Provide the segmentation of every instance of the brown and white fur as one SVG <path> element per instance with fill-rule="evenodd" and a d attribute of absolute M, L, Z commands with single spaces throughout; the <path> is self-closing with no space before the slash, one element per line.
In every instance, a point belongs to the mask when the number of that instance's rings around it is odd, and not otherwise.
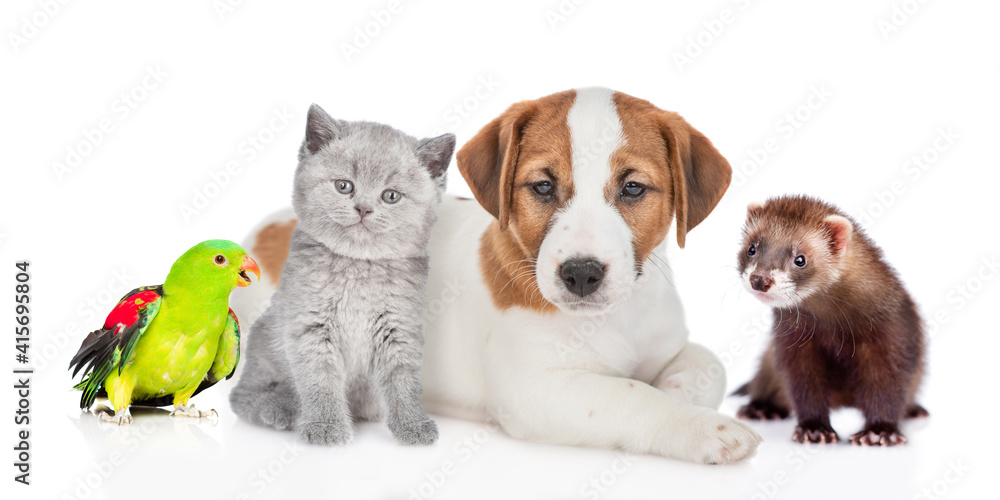
<path fill-rule="evenodd" d="M 676 113 L 664 111 L 641 99 L 600 87 L 562 92 L 538 99 L 514 104 L 464 145 L 457 155 L 458 168 L 479 201 L 445 199 L 432 235 L 426 338 L 422 376 L 425 406 L 432 412 L 466 418 L 495 420 L 511 436 L 539 442 L 621 449 L 705 463 L 735 462 L 751 455 L 762 439 L 750 426 L 716 411 L 724 396 L 726 377 L 717 357 L 702 346 L 689 342 L 681 303 L 666 266 L 666 235 L 675 218 L 678 243 L 683 247 L 687 233 L 707 217 L 729 186 L 732 169 L 710 142 Z M 250 247 L 262 245 L 279 258 L 289 223 L 276 222 L 256 235 Z M 260 259 L 265 274 L 278 277 L 282 259 Z"/>
<path fill-rule="evenodd" d="M 845 406 L 859 408 L 865 416 L 864 429 L 850 437 L 853 444 L 890 446 L 906 442 L 897 425 L 903 417 L 927 416 L 927 411 L 913 401 L 923 374 L 924 336 L 918 310 L 892 268 L 884 261 L 881 250 L 839 209 L 817 199 L 801 196 L 786 196 L 750 205 L 737 264 L 744 286 L 756 297 L 773 308 L 773 338 L 762 359 L 758 375 L 736 393 L 751 396 L 751 402 L 739 410 L 739 417 L 751 419 L 787 418 L 793 408 L 799 422 L 792 439 L 799 442 L 831 443 L 839 440 L 829 421 L 829 409 Z"/>

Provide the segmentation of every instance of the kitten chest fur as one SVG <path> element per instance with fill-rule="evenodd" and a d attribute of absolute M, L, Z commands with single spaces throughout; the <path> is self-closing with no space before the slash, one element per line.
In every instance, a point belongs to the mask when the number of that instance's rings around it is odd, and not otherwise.
<path fill-rule="evenodd" d="M 395 259 L 365 260 L 338 255 L 303 232 L 296 230 L 292 238 L 294 247 L 299 248 L 290 258 L 277 299 L 296 303 L 297 307 L 281 308 L 296 314 L 286 321 L 306 324 L 308 328 L 292 331 L 298 337 L 290 340 L 314 345 L 317 354 L 332 354 L 333 360 L 344 369 L 357 373 L 365 373 L 379 365 L 379 356 L 391 353 L 390 346 L 408 345 L 418 348 L 422 343 L 422 320 L 426 291 L 427 257 Z M 292 259 L 303 261 L 294 264 Z M 319 268 L 326 272 L 315 272 Z"/>

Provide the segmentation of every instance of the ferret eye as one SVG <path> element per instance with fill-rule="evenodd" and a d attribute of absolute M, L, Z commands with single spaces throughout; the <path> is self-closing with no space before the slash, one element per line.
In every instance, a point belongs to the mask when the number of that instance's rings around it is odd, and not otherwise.
<path fill-rule="evenodd" d="M 214 257 L 214 262 L 218 265 L 223 265 L 225 264 L 227 260 L 226 260 L 225 256 L 219 254 Z"/>
<path fill-rule="evenodd" d="M 351 194 L 354 190 L 354 184 L 350 181 L 341 179 L 334 181 L 336 189 L 339 193 L 344 194 Z"/>
<path fill-rule="evenodd" d="M 756 250 L 755 245 L 751 245 L 748 249 L 747 251 L 747 255 L 749 256 L 753 256 L 756 254 Z"/>
<path fill-rule="evenodd" d="M 535 182 L 537 183 L 532 184 L 532 190 L 540 197 L 545 198 L 549 198 L 555 196 L 555 187 L 551 182 L 547 181 Z"/>
<path fill-rule="evenodd" d="M 798 255 L 794 260 L 794 264 L 799 267 L 804 267 L 806 264 L 806 259 L 804 255 Z"/>

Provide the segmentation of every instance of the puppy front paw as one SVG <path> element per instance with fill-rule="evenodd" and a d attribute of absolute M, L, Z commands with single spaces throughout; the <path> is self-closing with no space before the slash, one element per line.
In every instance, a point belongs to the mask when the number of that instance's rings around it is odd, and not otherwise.
<path fill-rule="evenodd" d="M 298 424 L 298 433 L 302 440 L 309 444 L 322 445 L 342 445 L 348 443 L 352 438 L 353 431 L 351 427 L 340 422 L 306 422 Z"/>
<path fill-rule="evenodd" d="M 691 438 L 683 453 L 687 456 L 678 457 L 692 461 L 714 465 L 730 463 L 741 461 L 753 456 L 758 446 L 763 442 L 763 438 L 750 426 L 733 418 L 711 411 L 706 411 L 701 417 L 697 417 Z"/>
<path fill-rule="evenodd" d="M 830 444 L 839 442 L 839 437 L 829 423 L 817 420 L 801 421 L 797 426 L 793 434 L 792 440 L 799 443 L 808 444 Z"/>
<path fill-rule="evenodd" d="M 436 423 L 432 420 L 428 418 L 427 419 L 411 423 L 390 425 L 390 429 L 395 437 L 401 444 L 408 445 L 429 445 L 434 443 L 438 439 L 439 433 Z"/>

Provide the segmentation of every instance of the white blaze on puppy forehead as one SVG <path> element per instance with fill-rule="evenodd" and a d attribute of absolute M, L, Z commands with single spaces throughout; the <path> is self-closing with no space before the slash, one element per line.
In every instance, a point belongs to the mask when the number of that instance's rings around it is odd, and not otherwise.
<path fill-rule="evenodd" d="M 604 88 L 578 89 L 576 99 L 567 117 L 570 132 L 573 170 L 574 195 L 566 207 L 555 219 L 554 228 L 569 226 L 570 230 L 556 232 L 560 249 L 564 251 L 562 258 L 578 256 L 595 258 L 606 265 L 610 265 L 609 259 L 631 259 L 631 245 L 621 245 L 631 241 L 631 231 L 618 212 L 605 198 L 604 192 L 611 179 L 611 156 L 623 143 L 622 127 L 613 98 L 615 92 Z"/>
<path fill-rule="evenodd" d="M 551 229 L 540 245 L 537 272 L 539 277 L 538 285 L 544 297 L 555 304 L 573 308 L 581 306 L 581 296 L 567 288 L 562 275 L 569 261 L 591 261 L 602 270 L 597 288 L 591 292 L 585 292 L 582 302 L 599 309 L 609 307 L 622 297 L 622 293 L 633 284 L 635 276 L 631 229 L 618 211 L 605 196 L 609 183 L 613 182 L 611 160 L 613 154 L 621 147 L 624 138 L 617 108 L 613 100 L 614 92 L 607 89 L 594 88 L 579 90 L 566 118 L 570 137 L 572 169 L 572 196 L 563 208 L 553 215 L 550 225 Z"/>

